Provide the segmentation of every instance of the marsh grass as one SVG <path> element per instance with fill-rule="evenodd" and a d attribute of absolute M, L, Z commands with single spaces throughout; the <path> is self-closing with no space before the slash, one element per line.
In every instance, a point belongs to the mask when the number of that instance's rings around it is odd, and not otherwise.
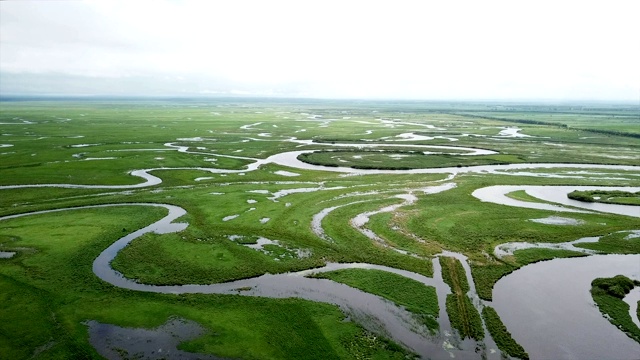
<path fill-rule="evenodd" d="M 336 271 L 313 274 L 313 277 L 328 279 L 348 285 L 373 294 L 381 296 L 395 303 L 404 307 L 409 311 L 417 315 L 427 327 L 433 331 L 438 330 L 439 326 L 437 320 L 439 310 L 436 292 L 434 287 L 424 285 L 414 280 L 395 274 L 373 269 L 345 269 Z"/>
<path fill-rule="evenodd" d="M 458 331 L 462 338 L 472 338 L 480 342 L 484 337 L 484 329 L 480 315 L 474 305 L 466 294 L 470 289 L 463 266 L 458 259 L 450 257 L 442 256 L 439 258 L 442 269 L 442 275 L 444 282 L 450 286 L 452 294 L 447 295 L 446 302 L 446 306 L 452 327 Z"/>
<path fill-rule="evenodd" d="M 575 200 L 586 202 L 595 202 L 626 205 L 640 205 L 640 192 L 635 193 L 622 191 L 603 191 L 599 190 L 591 191 L 580 191 L 576 190 L 568 194 L 568 198 Z"/>
<path fill-rule="evenodd" d="M 504 325 L 496 311 L 492 308 L 487 306 L 483 308 L 482 314 L 489 332 L 501 351 L 505 352 L 510 356 L 522 359 L 529 359 L 527 352 L 512 338 L 510 333 Z"/>
<path fill-rule="evenodd" d="M 470 299 L 466 296 L 461 296 L 454 294 L 448 294 L 446 300 L 446 306 L 452 328 L 456 329 L 462 338 L 471 338 L 477 341 L 481 341 L 484 337 L 484 328 L 479 313 L 473 305 Z"/>
<path fill-rule="evenodd" d="M 605 253 L 624 254 L 636 254 L 640 253 L 640 237 L 630 237 L 630 233 L 626 232 L 617 232 L 603 236 L 597 243 L 588 243 L 576 244 L 577 247 L 594 250 Z"/>
<path fill-rule="evenodd" d="M 591 294 L 601 313 L 614 325 L 619 328 L 634 340 L 640 343 L 640 328 L 632 321 L 629 310 L 629 305 L 621 299 L 635 287 L 640 286 L 640 281 L 634 281 L 622 275 L 619 275 L 612 278 L 597 278 L 592 281 Z"/>

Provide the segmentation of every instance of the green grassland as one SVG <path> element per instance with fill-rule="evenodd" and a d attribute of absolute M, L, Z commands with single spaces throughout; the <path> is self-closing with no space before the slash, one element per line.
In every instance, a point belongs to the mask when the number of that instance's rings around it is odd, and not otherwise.
<path fill-rule="evenodd" d="M 0 186 L 45 184 L 138 185 L 145 181 L 129 172 L 145 168 L 163 181 L 158 185 L 135 188 L 0 188 L 0 216 L 99 204 L 160 203 L 181 206 L 188 213 L 177 221 L 190 224 L 183 232 L 164 234 L 149 233 L 135 240 L 119 253 L 111 265 L 125 276 L 149 284 L 207 284 L 320 267 L 327 262 L 357 262 L 379 264 L 434 277 L 433 256 L 446 249 L 467 255 L 479 297 L 490 300 L 494 282 L 516 269 L 538 261 L 585 254 L 562 250 L 527 249 L 500 260 L 493 255 L 494 246 L 508 242 L 559 243 L 589 236 L 603 236 L 599 243 L 578 245 L 606 253 L 640 254 L 640 238 L 627 239 L 628 231 L 640 229 L 638 218 L 601 213 L 570 214 L 582 225 L 556 226 L 527 221 L 556 213 L 484 203 L 470 195 L 474 190 L 491 185 L 573 185 L 640 186 L 638 169 L 580 177 L 568 169 L 527 169 L 527 173 L 572 175 L 568 177 L 516 175 L 505 173 L 423 174 L 346 175 L 329 171 L 297 169 L 269 162 L 250 172 L 247 165 L 285 151 L 322 150 L 305 156 L 309 163 L 370 169 L 403 169 L 533 162 L 637 165 L 640 153 L 639 120 L 631 108 L 615 106 L 602 109 L 514 105 L 507 109 L 488 104 L 448 104 L 409 102 L 360 102 L 305 100 L 216 99 L 149 100 L 0 101 Z M 167 215 L 163 208 L 122 206 L 96 209 L 79 209 L 0 221 L 0 250 L 17 252 L 11 259 L 0 259 L 0 357 L 15 359 L 101 358 L 89 343 L 86 320 L 130 327 L 152 328 L 175 316 L 193 320 L 207 329 L 208 334 L 180 345 L 185 350 L 230 358 L 265 359 L 336 358 L 403 358 L 413 356 L 410 351 L 352 321 L 336 306 L 297 299 L 275 299 L 226 295 L 179 295 L 143 293 L 117 288 L 98 279 L 92 272 L 92 261 L 112 242 Z M 405 278 L 380 271 L 351 269 L 318 275 L 386 298 L 419 315 L 429 328 L 437 332 L 435 291 Z M 452 323 L 463 335 L 482 340 L 482 320 L 465 294 L 469 287 L 459 262 L 443 257 L 443 277 L 453 290 L 446 302 Z M 373 214 L 365 228 L 375 232 L 385 243 L 374 242 L 351 225 L 353 217 L 403 202 L 395 196 L 411 193 L 419 199 L 392 212 Z M 497 151 L 496 155 L 468 156 L 455 149 L 451 154 L 425 155 L 413 144 L 470 147 Z M 526 357 L 525 353 L 497 340 L 509 332 L 494 314 L 482 312 L 486 325 L 501 349 L 511 356 Z M 313 216 L 330 207 L 337 207 L 321 220 L 325 238 L 318 237 L 311 226 Z M 381 143 L 383 151 L 328 146 L 332 143 Z M 259 237 L 279 241 L 265 252 L 243 246 Z M 446 182 L 455 182 L 455 188 L 435 194 L 423 194 L 422 189 Z M 517 127 L 529 137 L 505 137 L 498 134 L 507 127 Z M 432 140 L 405 141 L 397 135 L 408 133 L 436 137 Z M 513 192 L 511 198 L 540 202 L 523 192 Z M 236 172 L 212 173 L 195 167 Z M 291 142 L 292 137 L 314 143 Z M 298 249 L 308 256 L 296 256 Z"/>

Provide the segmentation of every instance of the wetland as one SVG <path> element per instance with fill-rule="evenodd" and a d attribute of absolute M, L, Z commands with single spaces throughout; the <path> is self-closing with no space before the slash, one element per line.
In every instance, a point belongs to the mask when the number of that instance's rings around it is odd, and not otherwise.
<path fill-rule="evenodd" d="M 599 110 L 617 133 L 594 135 L 587 121 L 574 121 L 562 127 L 518 121 L 532 117 L 531 106 L 509 111 L 510 124 L 492 104 L 447 104 L 408 102 L 358 102 L 318 100 L 167 99 L 130 102 L 102 100 L 0 102 L 0 297 L 0 353 L 13 358 L 149 358 L 257 358 L 263 359 L 340 358 L 427 358 L 436 359 L 567 358 L 634 359 L 640 350 L 634 327 L 638 324 L 637 288 L 626 297 L 625 329 L 607 320 L 607 299 L 592 297 L 592 281 L 621 275 L 640 282 L 640 208 L 634 200 L 640 190 L 640 141 L 631 130 L 640 125 L 637 107 L 612 106 Z M 533 106 L 535 116 L 552 116 L 556 110 L 580 115 L 591 111 L 567 106 L 557 110 Z M 605 337 L 613 346 L 598 346 Z M 575 198 L 586 193 L 592 202 Z"/>

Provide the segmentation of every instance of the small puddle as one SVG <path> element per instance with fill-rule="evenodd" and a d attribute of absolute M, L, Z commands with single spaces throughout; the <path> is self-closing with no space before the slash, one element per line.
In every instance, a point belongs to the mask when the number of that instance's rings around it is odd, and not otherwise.
<path fill-rule="evenodd" d="M 317 191 L 334 190 L 343 189 L 347 188 L 342 186 L 330 187 L 324 187 L 321 183 L 321 187 L 311 188 L 301 188 L 285 189 L 277 191 L 272 193 L 272 196 L 267 199 L 271 200 L 277 203 L 279 198 L 292 194 L 301 193 L 308 193 Z"/>
<path fill-rule="evenodd" d="M 222 221 L 225 222 L 232 220 L 240 216 L 239 214 L 233 214 L 235 215 L 230 215 L 223 218 Z"/>
<path fill-rule="evenodd" d="M 522 134 L 519 132 L 523 130 L 522 129 L 515 127 L 510 127 L 500 131 L 498 135 L 498 136 L 502 137 L 519 138 L 526 138 L 533 137 L 533 136 Z"/>
<path fill-rule="evenodd" d="M 0 252 L 0 259 L 6 259 L 11 258 L 16 254 L 15 252 L 1 251 Z"/>
<path fill-rule="evenodd" d="M 230 235 L 226 237 L 232 241 L 237 242 L 241 245 L 261 252 L 274 258 L 274 260 L 281 260 L 291 258 L 296 258 L 301 259 L 310 257 L 313 252 L 309 249 L 291 248 L 282 244 L 277 240 L 273 240 L 262 237 L 258 237 L 254 242 L 244 242 L 247 237 L 240 235 Z M 272 248 L 264 248 L 268 245 L 272 245 L 283 250 L 277 251 Z"/>
<path fill-rule="evenodd" d="M 299 173 L 289 172 L 290 171 L 278 170 L 280 171 L 275 171 L 274 174 L 289 177 L 296 177 L 301 175 Z"/>
<path fill-rule="evenodd" d="M 552 225 L 563 225 L 570 226 L 583 225 L 585 222 L 582 220 L 570 218 L 555 216 L 550 216 L 545 218 L 532 219 L 528 220 L 530 221 L 543 224 Z"/>

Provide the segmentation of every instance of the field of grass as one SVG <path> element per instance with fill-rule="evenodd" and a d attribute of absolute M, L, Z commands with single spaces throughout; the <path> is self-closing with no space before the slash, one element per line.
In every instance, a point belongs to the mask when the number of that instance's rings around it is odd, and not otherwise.
<path fill-rule="evenodd" d="M 637 126 L 640 122 L 637 112 L 633 107 L 610 107 L 606 108 L 570 107 L 553 106 L 545 109 L 539 107 L 516 112 L 516 111 L 505 109 L 493 112 L 481 112 L 465 113 L 513 123 L 533 125 L 550 125 L 562 128 L 576 130 L 585 130 L 602 136 L 620 134 L 629 135 L 637 137 L 640 133 Z"/>
<path fill-rule="evenodd" d="M 510 356 L 521 359 L 529 359 L 527 352 L 514 340 L 506 327 L 505 327 L 496 311 L 490 307 L 484 307 L 482 313 L 483 317 L 487 326 L 489 332 L 499 348 L 502 351 Z"/>
<path fill-rule="evenodd" d="M 438 330 L 438 324 L 437 320 L 439 311 L 437 297 L 435 288 L 424 285 L 414 280 L 406 278 L 402 276 L 378 270 L 368 269 L 347 269 L 329 272 L 316 274 L 312 277 L 328 279 L 348 285 L 373 294 L 381 296 L 395 303 L 404 307 L 409 311 L 417 315 L 425 324 L 430 330 Z"/>
<path fill-rule="evenodd" d="M 434 277 L 433 256 L 446 249 L 468 256 L 477 292 L 482 299 L 491 299 L 494 282 L 518 268 L 553 258 L 585 255 L 565 250 L 527 249 L 500 260 L 492 254 L 495 246 L 509 242 L 561 243 L 589 236 L 603 236 L 599 243 L 578 245 L 607 253 L 640 254 L 640 238 L 628 238 L 629 230 L 639 230 L 638 218 L 602 213 L 575 213 L 579 226 L 554 226 L 528 221 L 556 214 L 549 211 L 511 207 L 481 201 L 470 195 L 474 190 L 491 185 L 573 185 L 640 186 L 640 169 L 581 172 L 570 168 L 450 174 L 346 174 L 328 171 L 336 166 L 366 169 L 415 169 L 513 163 L 583 163 L 637 165 L 640 158 L 639 120 L 631 108 L 613 107 L 594 109 L 521 105 L 501 108 L 488 104 L 237 99 L 0 101 L 0 216 L 102 204 L 153 203 L 176 205 L 187 211 L 178 221 L 190 224 L 184 231 L 164 234 L 146 233 L 119 252 L 111 265 L 124 276 L 149 285 L 210 284 L 321 267 L 327 262 L 357 262 L 383 265 Z M 0 258 L 0 359 L 100 358 L 88 339 L 87 320 L 127 327 L 153 328 L 176 316 L 194 321 L 206 328 L 208 334 L 180 345 L 182 349 L 229 358 L 268 359 L 333 358 L 411 358 L 413 351 L 353 321 L 335 305 L 296 299 L 277 299 L 228 295 L 181 295 L 148 293 L 122 289 L 100 280 L 92 271 L 93 260 L 114 241 L 167 215 L 163 208 L 126 206 L 80 209 L 0 220 L 0 252 L 16 252 L 12 258 Z M 317 275 L 387 298 L 416 314 L 437 337 L 438 300 L 435 291 L 405 277 L 375 270 L 350 269 Z M 444 279 L 453 291 L 445 301 L 452 324 L 462 336 L 483 340 L 481 317 L 465 294 L 469 289 L 461 264 L 453 258 L 441 257 Z M 298 150 L 319 150 L 302 156 L 305 162 L 328 166 L 317 170 L 299 169 L 264 160 L 273 155 Z M 512 356 L 525 356 L 509 342 L 497 314 L 481 314 L 501 350 Z M 374 241 L 352 225 L 354 217 L 401 203 L 408 194 L 418 199 L 393 211 L 372 214 L 364 228 L 374 232 L 383 242 Z M 493 150 L 496 155 L 468 156 L 462 148 L 425 155 L 413 145 L 442 145 Z M 144 179 L 130 173 L 143 168 L 162 182 L 144 187 Z M 5 186 L 41 184 L 94 185 L 90 188 Z M 317 215 L 331 208 L 321 221 L 322 238 L 311 224 Z M 376 149 L 334 146 L 340 143 L 380 144 Z M 424 189 L 452 182 L 456 186 L 434 194 Z M 274 241 L 262 249 L 249 248 L 260 237 Z M 521 191 L 508 195 L 519 200 L 541 202 Z M 516 126 L 525 137 L 511 137 L 500 132 Z M 407 140 L 406 135 L 433 137 L 429 140 Z M 612 201 L 628 201 L 629 197 L 613 196 Z"/>
<path fill-rule="evenodd" d="M 442 275 L 444 282 L 450 286 L 452 294 L 447 295 L 446 302 L 447 312 L 451 322 L 452 327 L 458 331 L 462 338 L 472 338 L 480 342 L 484 337 L 484 331 L 480 315 L 466 294 L 470 290 L 462 265 L 459 260 L 451 257 L 441 256 L 440 263 L 442 267 Z"/>

